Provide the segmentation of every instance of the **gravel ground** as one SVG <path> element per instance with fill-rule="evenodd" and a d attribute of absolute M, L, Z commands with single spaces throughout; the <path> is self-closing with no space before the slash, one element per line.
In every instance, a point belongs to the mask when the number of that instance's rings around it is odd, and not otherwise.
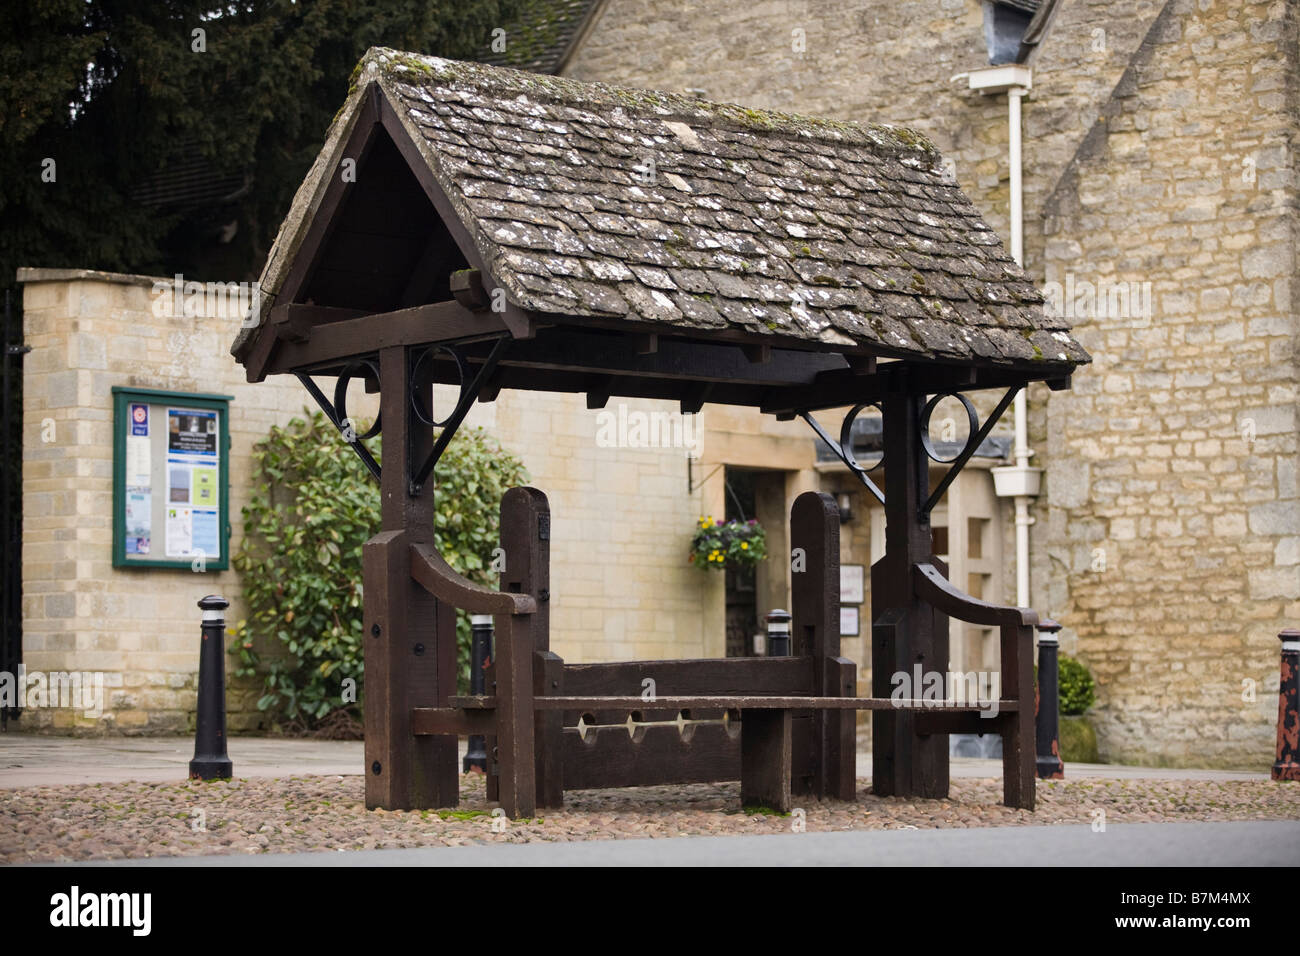
<path fill-rule="evenodd" d="M 739 811 L 738 784 L 707 784 L 567 793 L 565 807 L 525 822 L 492 819 L 481 775 L 463 776 L 461 806 L 453 811 L 364 811 L 361 776 L 267 778 L 173 785 L 134 783 L 33 787 L 0 792 L 0 863 L 225 854 L 346 850 L 475 844 L 772 833 L 789 830 L 798 818 Z M 808 831 L 1062 824 L 1090 825 L 1101 809 L 1106 823 L 1300 819 L 1300 785 L 1261 781 L 1099 780 L 1038 782 L 1039 809 L 1033 813 L 1000 806 L 1001 780 L 954 779 L 949 801 L 882 798 L 871 795 L 869 780 L 860 780 L 857 803 L 798 799 Z"/>

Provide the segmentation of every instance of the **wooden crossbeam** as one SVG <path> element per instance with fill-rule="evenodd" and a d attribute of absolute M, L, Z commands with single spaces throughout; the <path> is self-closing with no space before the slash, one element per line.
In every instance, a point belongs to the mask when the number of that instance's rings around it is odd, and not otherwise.
<path fill-rule="evenodd" d="M 805 412 L 881 401 L 886 395 L 904 393 L 920 396 L 994 388 L 1008 388 L 1043 379 L 1043 373 L 1030 370 L 1007 368 L 980 368 L 952 365 L 914 365 L 904 361 L 878 367 L 873 373 L 864 374 L 852 368 L 830 370 L 819 373 L 811 384 L 772 390 L 765 396 L 760 406 L 763 413 L 786 417 Z"/>
<path fill-rule="evenodd" d="M 458 736 L 481 735 L 485 736 L 495 734 L 497 730 L 497 720 L 495 714 L 489 711 L 475 710 L 467 711 L 454 708 L 424 708 L 418 707 L 411 710 L 411 733 L 416 736 L 435 735 L 454 735 Z"/>
<path fill-rule="evenodd" d="M 657 696 L 649 700 L 636 696 L 554 696 L 537 698 L 534 703 L 534 710 L 620 710 L 635 711 L 673 709 L 743 709 L 868 710 L 948 711 L 976 713 L 997 708 L 999 712 L 1020 710 L 1020 703 L 1014 700 L 960 702 L 941 700 L 807 696 Z M 497 697 L 453 697 L 450 702 L 456 707 L 489 710 L 497 707 Z"/>
<path fill-rule="evenodd" d="M 296 304 L 277 306 L 271 312 L 271 322 L 285 324 L 306 334 L 300 340 L 282 341 L 267 366 L 267 374 L 302 370 L 337 363 L 388 347 L 471 341 L 513 334 L 500 314 L 488 311 L 476 312 L 455 301 L 446 301 L 383 313 L 359 316 L 355 311 Z"/>

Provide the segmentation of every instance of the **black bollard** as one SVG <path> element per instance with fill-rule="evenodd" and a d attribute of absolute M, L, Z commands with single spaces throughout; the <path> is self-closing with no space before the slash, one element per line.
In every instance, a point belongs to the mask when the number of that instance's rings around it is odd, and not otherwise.
<path fill-rule="evenodd" d="M 484 668 L 491 662 L 493 633 L 493 617 L 489 615 L 471 615 L 471 656 L 469 673 L 470 695 L 482 695 L 484 691 Z M 484 735 L 469 735 L 467 752 L 463 760 L 463 773 L 474 771 L 487 773 L 487 756 Z"/>
<path fill-rule="evenodd" d="M 1272 767 L 1271 778 L 1276 781 L 1300 781 L 1300 630 L 1286 629 L 1278 635 L 1282 643 L 1276 754 L 1276 760 Z"/>
<path fill-rule="evenodd" d="M 778 608 L 766 615 L 765 620 L 767 627 L 767 657 L 790 656 L 791 652 L 790 623 L 793 616 L 788 612 Z"/>
<path fill-rule="evenodd" d="M 1036 768 L 1039 779 L 1062 779 L 1065 774 L 1059 746 L 1059 642 L 1057 634 L 1063 627 L 1053 620 L 1045 619 L 1038 624 L 1038 669 L 1036 695 Z"/>
<path fill-rule="evenodd" d="M 196 727 L 195 754 L 189 765 L 189 778 L 206 780 L 232 778 L 233 764 L 227 754 L 225 684 L 224 678 L 225 634 L 224 611 L 230 603 L 219 595 L 208 595 L 197 603 L 203 612 Z"/>

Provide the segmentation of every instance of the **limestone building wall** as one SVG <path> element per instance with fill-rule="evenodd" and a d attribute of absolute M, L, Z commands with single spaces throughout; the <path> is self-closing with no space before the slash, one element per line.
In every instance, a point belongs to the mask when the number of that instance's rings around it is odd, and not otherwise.
<path fill-rule="evenodd" d="M 1080 316 L 1076 329 L 1096 360 L 1070 393 L 1053 395 L 1046 409 L 1047 502 L 1037 558 L 1040 584 L 1074 636 L 1072 646 L 1092 667 L 1103 688 L 1098 714 L 1103 756 L 1135 762 L 1267 764 L 1275 734 L 1279 631 L 1300 618 L 1300 500 L 1297 496 L 1297 315 L 1294 153 L 1297 117 L 1295 5 L 1224 3 L 1168 4 L 1042 208 L 1045 279 L 1063 286 L 1083 280 L 1131 290 L 1149 282 L 1153 309 L 1144 316 L 1109 294 Z"/>
<path fill-rule="evenodd" d="M 71 708 L 29 708 L 20 720 L 23 729 L 89 733 L 185 731 L 195 708 L 200 613 L 195 602 L 208 593 L 220 593 L 232 602 L 226 618 L 232 623 L 245 615 L 237 572 L 114 568 L 111 562 L 113 487 L 113 386 L 231 394 L 229 478 L 232 555 L 241 537 L 240 508 L 247 499 L 253 444 L 273 426 L 301 413 L 308 398 L 294 379 L 248 386 L 227 351 L 241 320 L 234 309 L 190 316 L 154 315 L 154 278 L 79 271 L 22 269 L 25 343 L 32 348 L 24 359 L 23 562 L 24 663 L 28 671 L 104 671 L 105 711 L 99 718 Z M 254 693 L 231 695 L 232 727 L 253 711 Z"/>
<path fill-rule="evenodd" d="M 1075 318 L 1081 339 L 1097 361 L 1076 375 L 1072 393 L 1031 388 L 1031 444 L 1047 471 L 1032 530 L 1031 597 L 1035 608 L 1062 620 L 1064 648 L 1091 666 L 1099 682 L 1098 729 L 1102 754 L 1109 759 L 1256 766 L 1271 758 L 1277 677 L 1277 630 L 1300 617 L 1300 505 L 1297 499 L 1294 130 L 1297 119 L 1295 6 L 1274 0 L 1076 0 L 1061 5 L 1047 38 L 1032 59 L 1033 90 L 1023 101 L 1025 267 L 1037 282 L 1133 283 L 1138 297 L 1151 282 L 1151 315 L 1137 319 L 1088 314 Z M 971 93 L 957 76 L 987 64 L 977 0 L 788 0 L 742 4 L 609 0 L 565 71 L 576 78 L 663 89 L 702 90 L 708 98 L 810 114 L 911 126 L 931 137 L 990 224 L 1009 236 L 1007 97 Z M 1006 582 L 1015 582 L 1013 526 L 1003 523 Z M 1106 572 L 1091 570 L 1104 551 Z"/>

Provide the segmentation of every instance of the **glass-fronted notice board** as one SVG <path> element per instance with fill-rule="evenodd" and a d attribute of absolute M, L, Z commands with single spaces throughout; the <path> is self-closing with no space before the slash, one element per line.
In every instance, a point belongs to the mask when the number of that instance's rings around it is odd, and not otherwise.
<path fill-rule="evenodd" d="M 229 565 L 228 488 L 228 406 L 231 396 L 114 387 L 114 512 L 113 565 L 117 567 L 176 567 L 194 571 L 225 570 Z"/>

